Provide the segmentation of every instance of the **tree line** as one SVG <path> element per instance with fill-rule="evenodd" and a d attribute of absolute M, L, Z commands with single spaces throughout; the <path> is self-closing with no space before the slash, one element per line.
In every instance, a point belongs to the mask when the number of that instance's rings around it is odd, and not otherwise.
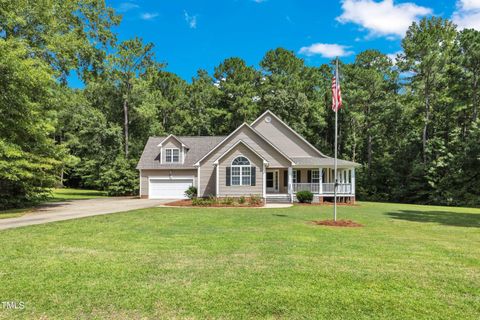
<path fill-rule="evenodd" d="M 331 85 L 334 63 L 310 67 L 292 51 L 278 48 L 267 51 L 257 67 L 249 65 L 239 57 L 226 58 L 211 72 L 201 70 L 188 82 L 166 69 L 155 55 L 153 43 L 144 43 L 139 37 L 119 42 L 113 29 L 122 19 L 101 0 L 52 1 L 46 2 L 1 2 L 0 10 L 0 208 L 18 207 L 44 200 L 55 185 L 106 190 L 111 195 L 135 194 L 138 190 L 138 174 L 135 167 L 148 136 L 172 134 L 181 135 L 226 135 L 244 122 L 250 122 L 269 108 L 324 153 L 333 155 L 333 113 L 331 109 Z M 357 173 L 357 197 L 364 200 L 480 206 L 480 131 L 479 124 L 480 32 L 472 29 L 459 30 L 449 20 L 432 17 L 411 25 L 402 41 L 403 52 L 393 59 L 376 50 L 367 50 L 358 54 L 353 62 L 340 64 L 343 107 L 339 113 L 339 157 L 363 164 Z M 81 89 L 70 89 L 66 79 L 75 71 L 86 85 Z"/>

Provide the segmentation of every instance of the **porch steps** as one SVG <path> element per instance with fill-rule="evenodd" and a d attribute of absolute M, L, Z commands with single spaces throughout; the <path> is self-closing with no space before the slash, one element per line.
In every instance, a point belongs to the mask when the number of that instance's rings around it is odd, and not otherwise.
<path fill-rule="evenodd" d="M 266 196 L 266 203 L 290 203 L 290 196 L 287 194 L 270 194 Z"/>

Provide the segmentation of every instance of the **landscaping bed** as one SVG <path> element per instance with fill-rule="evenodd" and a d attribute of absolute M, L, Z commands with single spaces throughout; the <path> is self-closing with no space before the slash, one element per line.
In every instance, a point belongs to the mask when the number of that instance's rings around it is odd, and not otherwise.
<path fill-rule="evenodd" d="M 330 220 L 319 220 L 317 221 L 312 221 L 313 224 L 318 225 L 326 226 L 341 227 L 363 227 L 363 225 L 358 223 L 351 220 L 336 220 L 338 221 Z"/>
<path fill-rule="evenodd" d="M 236 198 L 232 197 L 218 198 L 197 198 L 180 200 L 171 202 L 166 204 L 167 206 L 186 207 L 246 207 L 244 208 L 253 207 L 264 207 L 264 201 L 260 197 L 254 196 L 250 197 L 242 197 Z"/>

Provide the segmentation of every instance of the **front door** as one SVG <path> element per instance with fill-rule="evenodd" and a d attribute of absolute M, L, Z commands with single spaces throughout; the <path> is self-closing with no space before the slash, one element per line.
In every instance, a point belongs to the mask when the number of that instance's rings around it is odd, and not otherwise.
<path fill-rule="evenodd" d="M 279 177 L 279 171 L 277 170 L 273 171 L 267 171 L 266 174 L 266 191 L 272 193 L 278 192 L 279 190 L 279 185 L 278 181 Z"/>

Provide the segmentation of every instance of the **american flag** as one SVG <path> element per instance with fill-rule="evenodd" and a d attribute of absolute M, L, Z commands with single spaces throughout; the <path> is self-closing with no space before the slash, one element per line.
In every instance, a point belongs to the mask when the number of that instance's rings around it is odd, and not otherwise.
<path fill-rule="evenodd" d="M 338 77 L 338 70 L 336 70 L 336 74 L 335 75 L 332 79 L 332 109 L 335 113 L 336 112 L 342 107 L 342 102 L 340 84 Z"/>

